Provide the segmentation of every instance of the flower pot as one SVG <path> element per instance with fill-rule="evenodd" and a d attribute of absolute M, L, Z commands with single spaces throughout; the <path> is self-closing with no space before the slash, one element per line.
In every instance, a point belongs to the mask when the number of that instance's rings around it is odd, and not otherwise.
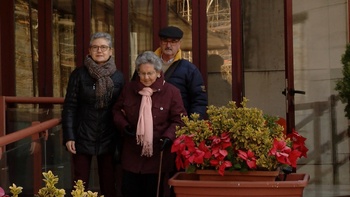
<path fill-rule="evenodd" d="M 231 171 L 225 171 L 224 176 L 221 176 L 217 171 L 213 170 L 196 170 L 196 174 L 198 174 L 199 178 L 199 180 L 212 181 L 274 181 L 278 175 L 279 174 L 279 170 L 273 171 L 251 171 L 243 172 L 235 171 L 229 172 Z"/>
<path fill-rule="evenodd" d="M 177 197 L 223 197 L 231 196 L 238 197 L 251 197 L 258 196 L 271 197 L 275 196 L 294 197 L 302 197 L 303 191 L 307 184 L 309 179 L 309 175 L 305 174 L 297 174 L 293 173 L 288 175 L 285 181 L 257 181 L 253 182 L 243 181 L 204 181 L 199 179 L 199 175 L 195 174 L 188 174 L 184 172 L 179 172 L 169 179 L 169 183 L 174 189 L 175 193 Z"/>

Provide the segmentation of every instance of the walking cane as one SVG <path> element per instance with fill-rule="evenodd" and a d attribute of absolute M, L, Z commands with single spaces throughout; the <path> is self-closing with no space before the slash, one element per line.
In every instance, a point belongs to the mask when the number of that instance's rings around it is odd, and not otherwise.
<path fill-rule="evenodd" d="M 161 178 L 162 164 L 163 150 L 160 152 L 160 164 L 159 169 L 158 180 L 157 191 L 157 195 L 155 196 L 159 197 L 159 193 L 160 187 Z"/>

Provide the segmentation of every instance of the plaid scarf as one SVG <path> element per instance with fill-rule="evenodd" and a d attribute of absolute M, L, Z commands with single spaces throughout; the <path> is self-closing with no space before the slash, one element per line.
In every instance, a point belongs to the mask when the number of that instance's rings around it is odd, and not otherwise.
<path fill-rule="evenodd" d="M 114 84 L 110 76 L 116 72 L 116 68 L 115 63 L 113 58 L 109 58 L 107 62 L 102 65 L 98 65 L 91 57 L 92 56 L 87 55 L 85 59 L 84 64 L 87 68 L 90 75 L 95 79 L 96 79 L 96 101 L 95 108 L 99 109 L 108 106 L 108 104 L 111 99 L 113 94 Z"/>

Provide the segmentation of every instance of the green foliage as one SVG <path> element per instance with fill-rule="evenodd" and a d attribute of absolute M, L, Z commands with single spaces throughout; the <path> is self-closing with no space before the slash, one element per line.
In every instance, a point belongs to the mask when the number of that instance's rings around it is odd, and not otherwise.
<path fill-rule="evenodd" d="M 13 197 L 18 197 L 19 194 L 23 192 L 22 191 L 23 187 L 17 186 L 14 184 L 8 188 L 10 188 L 10 190 L 11 194 L 12 192 Z"/>
<path fill-rule="evenodd" d="M 342 74 L 343 74 L 343 78 L 339 79 L 336 83 L 335 91 L 336 89 L 339 93 L 339 96 L 341 101 L 346 104 L 344 111 L 345 111 L 345 115 L 349 120 L 350 118 L 350 102 L 349 104 L 350 98 L 350 44 L 347 44 L 345 53 L 342 56 L 341 61 L 343 65 Z"/>
<path fill-rule="evenodd" d="M 186 116 L 182 117 L 185 126 L 177 128 L 176 136 L 187 135 L 191 136 L 197 147 L 202 141 L 207 141 L 213 136 L 220 136 L 223 132 L 228 132 L 232 143 L 232 147 L 228 151 L 227 159 L 231 161 L 234 169 L 244 170 L 242 164 L 242 159 L 236 156 L 236 151 L 241 150 L 245 151 L 250 150 L 254 153 L 257 158 L 257 165 L 260 170 L 275 170 L 278 166 L 279 163 L 275 157 L 268 155 L 269 151 L 273 145 L 274 139 L 283 140 L 285 136 L 283 132 L 283 127 L 276 123 L 278 117 L 266 115 L 261 109 L 248 107 L 247 106 L 248 99 L 244 98 L 241 104 L 241 107 L 238 107 L 235 102 L 231 101 L 225 106 L 220 107 L 212 105 L 208 106 L 207 112 L 208 116 L 208 120 L 198 120 L 199 116 L 198 114 L 192 114 L 191 119 Z M 205 162 L 197 168 L 205 168 L 211 165 Z M 186 172 L 191 172 L 195 171 L 195 168 L 191 167 Z"/>
<path fill-rule="evenodd" d="M 64 197 L 65 193 L 65 190 L 63 189 L 59 189 L 55 187 L 55 184 L 57 184 L 59 179 L 58 177 L 54 175 L 51 171 L 47 172 L 44 172 L 43 175 L 45 179 L 42 180 L 46 183 L 46 186 L 44 187 L 39 190 L 38 195 L 36 195 L 34 196 L 41 197 Z"/>
<path fill-rule="evenodd" d="M 51 171 L 46 172 L 42 173 L 44 177 L 43 181 L 45 182 L 45 186 L 38 191 L 38 194 L 34 195 L 36 197 L 64 197 L 66 193 L 64 189 L 59 189 L 55 187 L 59 180 L 58 176 L 54 175 Z M 74 189 L 71 193 L 73 197 L 98 197 L 98 193 L 89 191 L 85 192 L 84 190 L 85 190 L 83 181 L 79 180 L 75 184 Z M 13 185 L 9 187 L 11 192 L 13 196 L 11 197 L 18 197 L 20 193 L 21 193 L 23 188 L 14 184 Z"/>

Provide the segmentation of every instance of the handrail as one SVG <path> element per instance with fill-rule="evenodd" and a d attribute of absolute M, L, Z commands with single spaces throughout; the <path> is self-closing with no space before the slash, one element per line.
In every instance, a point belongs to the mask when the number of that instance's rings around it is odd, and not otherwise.
<path fill-rule="evenodd" d="M 32 104 L 43 104 L 41 103 L 50 104 L 63 104 L 65 98 L 61 97 L 25 97 L 5 96 L 0 96 L 0 136 L 1 136 L 5 135 L 6 127 L 6 112 L 7 104 L 9 103 L 13 103 Z"/>
<path fill-rule="evenodd" d="M 41 123 L 37 121 L 33 122 L 32 126 L 10 133 L 6 135 L 6 111 L 9 103 L 28 104 L 63 104 L 65 98 L 43 97 L 22 97 L 4 96 L 0 96 L 0 159 L 8 144 L 15 142 L 27 137 L 31 136 L 33 141 L 37 140 L 42 132 L 45 132 L 46 140 L 48 135 L 48 130 L 60 124 L 61 124 L 61 118 L 53 118 L 48 120 Z M 42 158 L 41 145 L 35 146 L 36 151 L 33 152 L 33 191 L 38 191 L 41 185 L 41 174 Z M 0 176 L 6 180 L 7 178 L 7 174 L 1 171 Z"/>
<path fill-rule="evenodd" d="M 64 98 L 62 97 L 21 97 L 5 96 L 1 96 L 5 98 L 4 99 L 6 103 L 18 103 L 31 104 L 29 103 L 36 104 L 42 103 L 49 104 L 62 104 L 64 100 Z"/>
<path fill-rule="evenodd" d="M 1 147 L 5 146 L 9 144 L 17 141 L 30 136 L 36 133 L 39 133 L 45 131 L 58 125 L 61 123 L 61 118 L 54 118 L 44 122 L 25 128 L 9 134 L 0 137 L 0 151 L 1 149 Z M 1 151 L 0 152 L 1 155 Z"/>
<path fill-rule="evenodd" d="M 0 96 L 0 126 L 1 124 L 0 131 L 0 158 L 3 151 L 3 146 L 8 144 L 19 140 L 34 134 L 39 133 L 43 131 L 58 125 L 62 120 L 55 118 L 39 124 L 34 126 L 29 127 L 7 135 L 5 135 L 6 125 L 6 113 L 7 103 L 36 104 L 44 103 L 47 104 L 63 104 L 65 98 L 45 97 L 24 97 L 4 96 Z"/>

